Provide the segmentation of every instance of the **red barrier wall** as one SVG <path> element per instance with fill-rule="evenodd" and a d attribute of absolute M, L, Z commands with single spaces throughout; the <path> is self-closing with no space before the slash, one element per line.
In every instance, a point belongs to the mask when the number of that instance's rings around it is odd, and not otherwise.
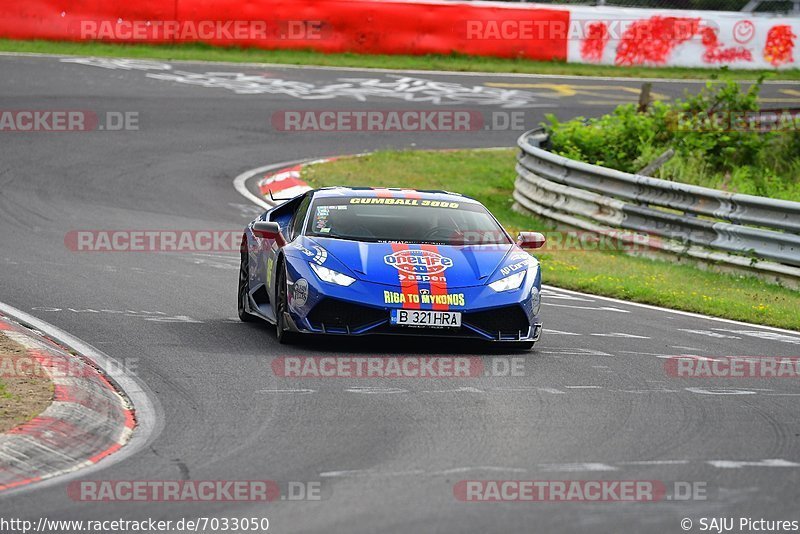
<path fill-rule="evenodd" d="M 127 2 L 120 0 L 1 0 L 0 5 L 0 36 L 8 38 L 23 39 L 80 40 L 81 24 L 86 21 L 115 21 L 119 19 L 128 20 L 173 20 L 175 16 L 175 2 L 171 0 L 132 0 Z"/>
<path fill-rule="evenodd" d="M 0 4 L 0 36 L 19 39 L 41 39 L 80 40 L 87 22 L 114 25 L 120 18 L 124 21 L 289 21 L 322 21 L 322 33 L 307 39 L 245 39 L 234 42 L 224 39 L 206 39 L 212 44 L 253 46 L 270 49 L 313 49 L 325 52 L 352 52 L 374 54 L 448 54 L 455 52 L 466 54 L 502 57 L 522 57 L 541 60 L 567 60 L 566 32 L 569 22 L 569 11 L 526 7 L 442 3 L 402 2 L 374 0 L 128 0 L 4 0 Z M 516 38 L 467 38 L 467 24 L 476 24 L 485 30 L 503 21 L 512 21 L 516 28 L 526 24 L 537 28 L 536 36 Z M 114 41 L 132 41 L 113 36 Z M 144 42 L 160 41 L 149 37 Z M 198 39 L 186 38 L 179 41 L 193 41 Z"/>

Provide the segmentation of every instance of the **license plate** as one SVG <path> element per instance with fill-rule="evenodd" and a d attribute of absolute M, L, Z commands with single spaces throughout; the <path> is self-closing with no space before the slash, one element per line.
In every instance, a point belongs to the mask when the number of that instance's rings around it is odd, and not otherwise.
<path fill-rule="evenodd" d="M 461 312 L 438 311 L 418 310 L 391 310 L 390 322 L 392 325 L 409 326 L 434 327 L 439 328 L 456 328 L 461 326 Z"/>

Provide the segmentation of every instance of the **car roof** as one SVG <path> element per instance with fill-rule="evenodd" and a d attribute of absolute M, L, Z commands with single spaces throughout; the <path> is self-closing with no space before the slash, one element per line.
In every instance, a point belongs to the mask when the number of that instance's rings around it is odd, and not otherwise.
<path fill-rule="evenodd" d="M 473 199 L 460 194 L 441 190 L 425 190 L 402 188 L 347 187 L 327 187 L 313 191 L 314 198 L 351 198 L 355 197 L 378 198 L 412 198 L 452 202 L 466 202 L 478 204 L 480 203 Z"/>

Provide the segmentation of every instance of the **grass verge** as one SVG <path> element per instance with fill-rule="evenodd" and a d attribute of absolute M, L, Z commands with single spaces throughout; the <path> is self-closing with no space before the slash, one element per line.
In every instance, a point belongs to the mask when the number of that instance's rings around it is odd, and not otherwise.
<path fill-rule="evenodd" d="M 11 339 L 0 333 L 0 396 L 0 433 L 8 431 L 37 416 L 51 404 L 54 390 L 52 381 L 37 370 L 37 366 L 27 364 L 27 351 Z"/>
<path fill-rule="evenodd" d="M 326 54 L 309 50 L 270 50 L 218 47 L 200 44 L 165 45 L 119 44 L 96 42 L 70 42 L 35 40 L 27 41 L 0 39 L 0 51 L 51 54 L 93 56 L 140 58 L 167 60 L 192 60 L 323 66 L 473 72 L 542 74 L 555 75 L 693 79 L 754 80 L 763 74 L 767 79 L 788 80 L 800 80 L 800 69 L 780 70 L 733 70 L 726 68 L 626 67 L 576 64 L 457 55 L 368 55 L 349 53 Z"/>
<path fill-rule="evenodd" d="M 631 256 L 618 252 L 590 250 L 549 250 L 537 255 L 541 261 L 544 283 L 601 295 L 726 318 L 791 329 L 800 330 L 800 292 L 764 282 L 755 278 L 704 271 L 688 265 L 679 265 L 665 261 Z M 520 230 L 537 230 L 551 227 L 548 223 L 513 211 L 511 196 L 515 177 L 514 162 L 516 150 L 466 150 L 447 152 L 411 151 L 385 151 L 358 158 L 346 158 L 305 168 L 302 178 L 315 186 L 343 185 L 424 188 L 438 188 L 461 193 L 475 198 L 484 203 L 513 235 Z"/>

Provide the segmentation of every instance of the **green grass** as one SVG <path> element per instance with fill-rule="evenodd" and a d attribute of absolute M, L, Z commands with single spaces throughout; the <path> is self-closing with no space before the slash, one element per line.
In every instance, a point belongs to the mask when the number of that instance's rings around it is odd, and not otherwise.
<path fill-rule="evenodd" d="M 214 47 L 202 44 L 171 45 L 117 44 L 96 42 L 24 41 L 0 39 L 0 51 L 71 55 L 141 58 L 168 60 L 192 60 L 261 63 L 369 68 L 484 72 L 493 73 L 516 73 L 591 76 L 669 78 L 691 79 L 754 80 L 763 74 L 769 79 L 800 80 L 800 69 L 757 71 L 743 70 L 665 67 L 623 67 L 596 65 L 568 64 L 561 62 L 549 62 L 456 55 L 430 55 L 420 56 L 398 55 L 369 55 L 346 53 L 328 54 L 307 50 L 269 50 Z"/>
<path fill-rule="evenodd" d="M 607 251 L 549 250 L 537 255 L 541 261 L 544 283 L 566 288 L 709 315 L 786 328 L 800 330 L 800 292 L 785 288 L 750 277 L 709 272 L 690 266 Z M 446 189 L 473 197 L 484 203 L 512 234 L 520 230 L 539 230 L 552 228 L 548 223 L 513 211 L 511 197 L 515 177 L 514 168 L 515 150 L 466 150 L 446 152 L 411 151 L 396 152 L 386 151 L 359 158 L 347 158 L 305 168 L 302 178 L 315 186 L 339 185 Z"/>

